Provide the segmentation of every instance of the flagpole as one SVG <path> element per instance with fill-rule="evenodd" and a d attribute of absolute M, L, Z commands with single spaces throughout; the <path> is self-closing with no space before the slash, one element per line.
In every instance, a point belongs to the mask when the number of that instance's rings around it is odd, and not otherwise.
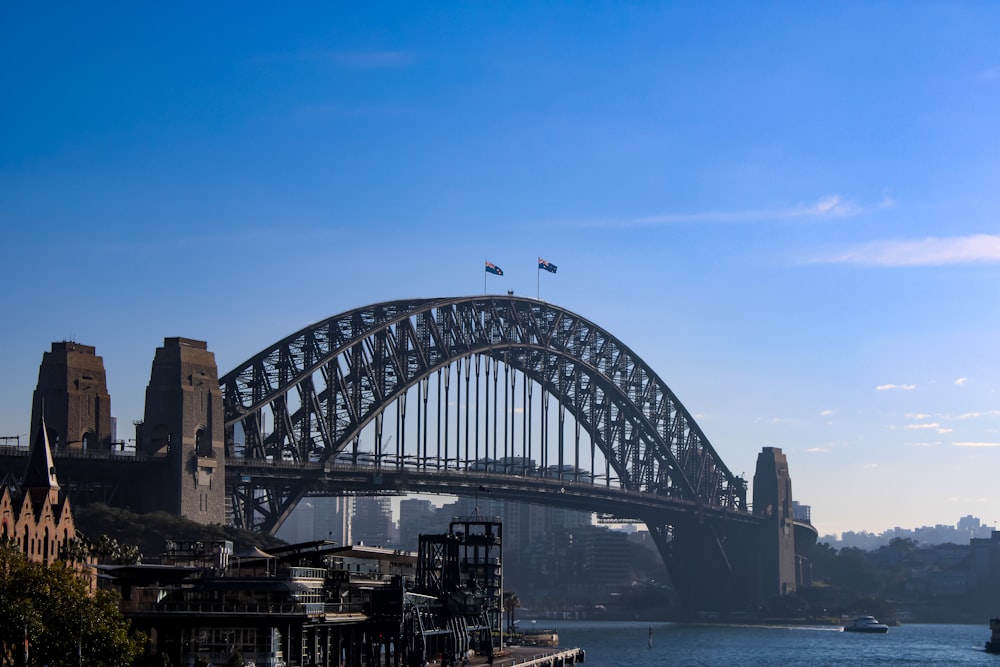
<path fill-rule="evenodd" d="M 540 267 L 536 266 L 536 299 L 540 301 Z"/>
<path fill-rule="evenodd" d="M 487 273 L 488 273 L 485 269 L 485 260 L 484 261 L 484 296 L 488 295 L 487 294 Z"/>

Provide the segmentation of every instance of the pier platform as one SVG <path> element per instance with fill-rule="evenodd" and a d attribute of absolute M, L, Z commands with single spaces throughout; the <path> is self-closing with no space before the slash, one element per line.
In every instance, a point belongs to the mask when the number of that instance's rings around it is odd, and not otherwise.
<path fill-rule="evenodd" d="M 505 655 L 494 657 L 492 667 L 562 667 L 584 663 L 585 654 L 584 650 L 579 648 L 552 648 L 520 646 L 505 648 Z M 471 657 L 467 664 L 470 667 L 475 666 L 488 665 L 489 661 L 486 656 L 477 656 Z M 428 662 L 428 667 L 439 667 L 441 663 L 437 661 Z"/>

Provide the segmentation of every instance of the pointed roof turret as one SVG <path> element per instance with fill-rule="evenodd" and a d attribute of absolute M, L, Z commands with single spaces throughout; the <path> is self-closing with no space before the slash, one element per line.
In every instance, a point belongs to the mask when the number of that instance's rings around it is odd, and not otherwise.
<path fill-rule="evenodd" d="M 22 482 L 22 490 L 31 495 L 33 502 L 39 502 L 47 495 L 53 506 L 57 504 L 60 487 L 56 476 L 56 471 L 43 416 L 40 416 L 40 424 L 35 439 L 31 446 L 28 462 Z"/>

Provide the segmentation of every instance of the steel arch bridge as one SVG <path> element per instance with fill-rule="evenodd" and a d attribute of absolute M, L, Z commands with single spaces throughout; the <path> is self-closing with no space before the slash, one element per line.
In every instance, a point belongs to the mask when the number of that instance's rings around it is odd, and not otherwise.
<path fill-rule="evenodd" d="M 747 510 L 747 482 L 728 469 L 693 418 L 666 384 L 641 358 L 608 331 L 575 313 L 535 299 L 500 295 L 391 301 L 358 308 L 310 325 L 263 350 L 220 379 L 226 414 L 226 477 L 235 525 L 273 533 L 301 499 L 309 493 L 412 491 L 466 494 L 485 483 L 507 497 L 612 514 L 645 522 L 676 581 L 688 561 L 713 560 L 729 578 L 742 576 L 732 561 L 734 548 L 747 546 L 747 533 L 761 521 Z M 677 539 L 682 532 L 697 538 Z"/>
<path fill-rule="evenodd" d="M 243 459 L 320 464 L 330 461 L 425 469 L 501 469 L 522 474 L 531 452 L 524 441 L 518 458 L 511 438 L 505 437 L 505 464 L 497 451 L 497 422 L 475 425 L 475 443 L 469 441 L 470 418 L 466 415 L 464 442 L 441 449 L 439 436 L 432 452 L 426 440 L 410 456 L 405 453 L 405 435 L 399 425 L 395 452 L 358 453 L 358 439 L 363 429 L 374 422 L 379 443 L 383 440 L 385 410 L 395 402 L 397 422 L 405 419 L 408 390 L 416 389 L 418 401 L 427 402 L 435 373 L 447 396 L 454 376 L 459 401 L 463 369 L 468 406 L 470 374 L 476 377 L 476 391 L 493 379 L 495 403 L 499 398 L 500 373 L 504 373 L 504 402 L 516 393 L 516 372 L 526 377 L 521 394 L 541 386 L 541 410 L 548 412 L 548 396 L 557 400 L 560 441 L 539 452 L 550 469 L 541 473 L 562 477 L 581 477 L 579 453 L 566 451 L 565 414 L 567 410 L 603 457 L 603 475 L 591 470 L 585 476 L 593 483 L 736 512 L 746 511 L 746 481 L 730 473 L 700 428 L 664 381 L 637 355 L 609 332 L 575 313 L 538 300 L 497 296 L 394 301 L 357 308 L 304 328 L 264 350 L 221 378 L 228 430 L 240 429 L 244 436 Z M 284 483 L 281 487 L 236 489 L 237 523 L 271 531 L 303 494 Z M 273 416 L 273 429 L 265 434 L 264 409 Z M 418 413 L 417 418 L 426 432 L 431 416 Z"/>

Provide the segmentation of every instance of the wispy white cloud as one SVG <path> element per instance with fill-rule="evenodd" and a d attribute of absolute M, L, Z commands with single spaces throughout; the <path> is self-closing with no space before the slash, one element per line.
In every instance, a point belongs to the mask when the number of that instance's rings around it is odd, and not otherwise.
<path fill-rule="evenodd" d="M 814 447 L 812 448 L 808 448 L 803 451 L 811 453 L 825 453 L 830 451 L 829 449 L 822 447 Z"/>
<path fill-rule="evenodd" d="M 908 430 L 921 429 L 940 429 L 941 425 L 938 423 L 922 423 L 918 424 L 910 424 L 903 427 Z"/>
<path fill-rule="evenodd" d="M 908 446 L 913 447 L 932 447 L 936 446 L 941 443 L 931 442 L 915 442 L 913 443 L 909 443 Z"/>
<path fill-rule="evenodd" d="M 405 67 L 417 61 L 415 54 L 401 50 L 371 50 L 341 51 L 321 48 L 304 50 L 288 53 L 280 53 L 261 56 L 258 60 L 265 62 L 311 62 L 326 63 L 347 69 L 389 69 Z"/>
<path fill-rule="evenodd" d="M 974 418 L 996 416 L 1000 415 L 1000 410 L 990 410 L 986 411 L 967 412 L 962 414 L 955 417 L 955 419 L 969 419 Z"/>
<path fill-rule="evenodd" d="M 810 263 L 851 264 L 870 266 L 903 267 L 938 266 L 959 264 L 1000 262 L 1000 235 L 976 234 L 966 236 L 954 237 L 873 241 L 857 245 L 848 249 L 812 259 Z"/>
<path fill-rule="evenodd" d="M 819 414 L 821 416 L 829 416 L 834 415 L 836 411 L 832 409 L 824 409 L 826 410 L 822 410 Z"/>
<path fill-rule="evenodd" d="M 664 225 L 694 223 L 746 223 L 817 219 L 832 219 L 856 216 L 869 211 L 894 206 L 895 202 L 887 196 L 877 204 L 865 206 L 856 203 L 835 194 L 822 197 L 813 203 L 792 205 L 784 208 L 736 210 L 732 211 L 708 211 L 681 213 L 665 213 L 623 220 L 599 220 L 587 222 L 588 226 L 601 227 L 627 227 Z"/>
<path fill-rule="evenodd" d="M 894 384 L 884 384 L 876 386 L 875 391 L 901 390 L 906 391 L 914 390 L 917 385 L 909 384 L 898 385 Z"/>
<path fill-rule="evenodd" d="M 993 448 L 1000 447 L 1000 442 L 960 442 L 956 441 L 952 442 L 952 446 L 957 447 L 980 448 Z"/>
<path fill-rule="evenodd" d="M 968 378 L 964 377 L 960 377 L 955 380 L 954 383 L 957 386 L 962 386 L 966 384 L 968 379 Z"/>
<path fill-rule="evenodd" d="M 926 413 L 907 413 L 905 416 L 908 418 L 918 420 L 922 420 L 926 419 L 931 418 L 931 415 Z"/>

